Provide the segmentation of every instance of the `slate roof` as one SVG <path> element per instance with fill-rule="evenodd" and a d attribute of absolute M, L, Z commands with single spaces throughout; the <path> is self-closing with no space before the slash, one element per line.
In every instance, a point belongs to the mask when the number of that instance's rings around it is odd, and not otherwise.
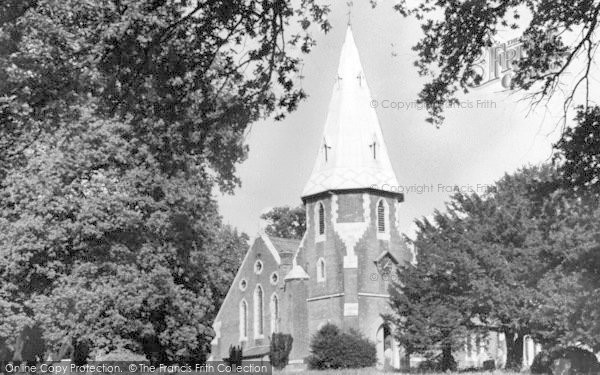
<path fill-rule="evenodd" d="M 291 239 L 269 236 L 268 236 L 275 248 L 279 254 L 293 254 L 297 251 L 301 241 L 296 239 Z"/>
<path fill-rule="evenodd" d="M 333 190 L 370 188 L 391 191 L 398 188 L 398 183 L 389 158 L 375 108 L 379 103 L 373 100 L 364 75 L 357 48 L 350 27 L 348 27 L 339 62 L 338 76 L 334 84 L 318 155 L 311 175 L 302 193 L 303 198 L 320 193 Z"/>

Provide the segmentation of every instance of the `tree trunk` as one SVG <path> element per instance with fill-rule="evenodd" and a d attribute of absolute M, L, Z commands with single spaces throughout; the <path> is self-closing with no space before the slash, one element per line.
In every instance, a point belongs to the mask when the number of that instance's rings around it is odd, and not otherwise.
<path fill-rule="evenodd" d="M 506 369 L 508 369 L 516 371 L 520 371 L 523 361 L 523 335 L 518 334 L 513 332 L 505 332 L 505 338 L 507 350 L 507 354 Z"/>

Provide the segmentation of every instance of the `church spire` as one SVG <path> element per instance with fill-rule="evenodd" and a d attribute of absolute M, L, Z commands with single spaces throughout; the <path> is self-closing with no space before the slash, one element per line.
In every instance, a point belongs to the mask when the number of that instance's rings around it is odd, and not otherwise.
<path fill-rule="evenodd" d="M 372 107 L 370 91 L 367 84 L 350 26 L 348 26 L 340 57 L 337 76 L 334 85 L 319 152 L 311 175 L 302 194 L 303 198 L 330 190 L 360 189 L 371 188 L 390 191 L 397 189 L 398 183 L 390 162 L 375 109 Z"/>

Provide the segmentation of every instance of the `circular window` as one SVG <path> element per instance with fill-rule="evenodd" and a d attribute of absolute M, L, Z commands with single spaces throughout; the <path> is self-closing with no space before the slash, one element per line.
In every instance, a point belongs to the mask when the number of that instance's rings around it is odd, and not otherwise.
<path fill-rule="evenodd" d="M 263 267 L 263 265 L 261 261 L 259 260 L 257 260 L 254 265 L 254 271 L 257 275 L 258 274 L 262 273 Z"/>
<path fill-rule="evenodd" d="M 273 272 L 271 275 L 271 280 L 270 278 L 271 284 L 276 285 L 278 282 L 278 276 L 277 272 Z"/>
<path fill-rule="evenodd" d="M 244 279 L 242 279 L 239 284 L 240 291 L 241 290 L 243 291 L 246 290 L 247 286 L 247 281 Z"/>

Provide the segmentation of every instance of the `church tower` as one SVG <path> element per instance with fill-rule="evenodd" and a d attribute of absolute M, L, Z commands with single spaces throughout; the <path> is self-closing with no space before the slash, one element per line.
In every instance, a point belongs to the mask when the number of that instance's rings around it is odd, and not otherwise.
<path fill-rule="evenodd" d="M 390 268 L 399 263 L 411 260 L 411 253 L 403 243 L 398 221 L 403 195 L 397 192 L 398 182 L 390 162 L 377 115 L 371 104 L 371 96 L 350 26 L 349 25 L 341 52 L 339 65 L 317 158 L 311 175 L 302 193 L 307 215 L 307 231 L 296 261 L 308 273 L 307 296 L 308 333 L 311 337 L 324 323 L 330 322 L 344 328 L 355 328 L 373 341 L 381 342 L 386 334 L 381 314 L 389 311 L 387 290 Z"/>

